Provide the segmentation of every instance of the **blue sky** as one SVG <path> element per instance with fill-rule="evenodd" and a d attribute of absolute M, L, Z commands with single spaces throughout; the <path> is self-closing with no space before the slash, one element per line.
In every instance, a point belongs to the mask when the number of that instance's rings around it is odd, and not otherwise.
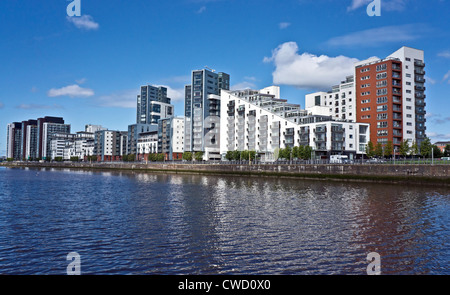
<path fill-rule="evenodd" d="M 301 0 L 283 1 L 261 0 L 237 0 L 119 1 L 81 0 L 81 17 L 67 17 L 66 8 L 70 1 L 63 0 L 32 1 L 1 0 L 0 8 L 0 155 L 6 155 L 6 125 L 11 122 L 38 118 L 44 116 L 62 116 L 72 127 L 73 132 L 84 130 L 84 124 L 99 124 L 113 130 L 126 130 L 128 125 L 135 122 L 135 100 L 140 86 L 148 84 L 168 86 L 178 115 L 183 115 L 183 86 L 188 83 L 191 71 L 205 66 L 231 74 L 231 85 L 236 88 L 261 88 L 275 84 L 281 86 L 281 96 L 304 107 L 304 95 L 319 90 L 327 90 L 345 77 L 346 71 L 332 71 L 337 68 L 346 69 L 353 60 L 362 60 L 373 56 L 386 57 L 403 45 L 424 50 L 427 76 L 427 134 L 433 141 L 450 139 L 450 37 L 450 0 L 381 0 L 381 16 L 369 17 L 365 10 L 371 0 Z"/>

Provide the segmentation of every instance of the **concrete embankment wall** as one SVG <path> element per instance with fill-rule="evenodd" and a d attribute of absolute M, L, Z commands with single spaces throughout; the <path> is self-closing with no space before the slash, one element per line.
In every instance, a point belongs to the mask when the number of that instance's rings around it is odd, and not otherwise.
<path fill-rule="evenodd" d="M 279 164 L 251 165 L 205 164 L 168 164 L 111 163 L 20 163 L 15 162 L 11 163 L 2 163 L 1 166 L 14 167 L 68 168 L 77 169 L 120 170 L 131 171 L 161 173 L 175 173 L 231 175 L 237 175 L 277 177 L 289 177 L 338 180 L 349 180 L 387 182 L 407 182 L 419 184 L 436 184 L 450 186 L 450 165 L 389 165 L 385 164 L 349 165 L 330 164 L 322 165 L 315 165 L 295 164 L 291 165 Z"/>

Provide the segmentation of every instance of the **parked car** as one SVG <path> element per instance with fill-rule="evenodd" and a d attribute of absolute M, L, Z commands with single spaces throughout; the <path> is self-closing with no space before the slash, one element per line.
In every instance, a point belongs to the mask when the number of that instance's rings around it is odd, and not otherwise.
<path fill-rule="evenodd" d="M 376 158 L 372 158 L 368 160 L 367 163 L 384 163 L 384 160 Z"/>

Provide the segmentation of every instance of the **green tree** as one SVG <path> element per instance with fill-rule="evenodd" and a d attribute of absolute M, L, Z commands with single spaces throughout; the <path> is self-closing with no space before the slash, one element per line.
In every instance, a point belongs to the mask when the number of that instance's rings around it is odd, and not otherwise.
<path fill-rule="evenodd" d="M 413 140 L 410 150 L 410 151 L 414 156 L 419 155 L 419 147 L 416 141 L 414 140 Z"/>
<path fill-rule="evenodd" d="M 433 157 L 436 158 L 440 158 L 444 155 L 443 154 L 441 150 L 438 146 L 434 145 L 432 145 Z"/>
<path fill-rule="evenodd" d="M 225 158 L 229 161 L 232 161 L 234 158 L 233 151 L 227 151 Z"/>
<path fill-rule="evenodd" d="M 375 156 L 379 158 L 383 157 L 384 152 L 383 151 L 383 147 L 381 143 L 377 143 L 375 147 L 375 151 L 374 152 Z"/>
<path fill-rule="evenodd" d="M 165 154 L 161 153 L 157 154 L 156 155 L 156 161 L 161 162 L 165 160 Z"/>
<path fill-rule="evenodd" d="M 72 157 L 71 156 L 70 161 L 74 162 L 78 162 L 79 161 L 79 157 Z"/>
<path fill-rule="evenodd" d="M 273 156 L 274 156 L 274 160 L 278 160 L 280 157 L 280 150 L 279 148 L 275 148 Z"/>
<path fill-rule="evenodd" d="M 300 158 L 299 157 L 299 150 L 300 148 L 296 146 L 294 146 L 292 150 L 292 159 Z"/>
<path fill-rule="evenodd" d="M 240 158 L 243 161 L 248 161 L 249 159 L 249 154 L 247 150 L 243 150 L 245 151 L 241 151 Z"/>
<path fill-rule="evenodd" d="M 375 155 L 375 148 L 372 142 L 370 140 L 366 146 L 366 155 L 370 158 L 374 157 Z"/>
<path fill-rule="evenodd" d="M 256 157 L 256 152 L 254 151 L 249 151 L 249 156 L 251 161 L 254 161 Z"/>
<path fill-rule="evenodd" d="M 290 160 L 291 158 L 292 148 L 290 146 L 286 146 L 285 150 L 284 148 L 283 151 L 283 158 L 287 160 Z"/>
<path fill-rule="evenodd" d="M 303 151 L 302 159 L 306 160 L 310 160 L 312 157 L 313 151 L 312 146 L 311 148 L 308 144 L 308 146 L 304 146 Z"/>
<path fill-rule="evenodd" d="M 204 152 L 195 152 L 194 156 L 195 160 L 200 162 L 204 160 L 203 159 Z"/>
<path fill-rule="evenodd" d="M 152 153 L 148 155 L 148 161 L 155 162 L 157 159 L 157 157 L 155 153 Z"/>
<path fill-rule="evenodd" d="M 420 146 L 420 154 L 424 157 L 429 158 L 431 157 L 431 153 L 432 147 L 431 142 L 429 138 L 425 138 L 422 142 Z"/>
<path fill-rule="evenodd" d="M 192 161 L 193 157 L 193 154 L 190 152 L 184 152 L 182 156 L 182 159 L 188 161 Z"/>
<path fill-rule="evenodd" d="M 450 144 L 447 144 L 444 149 L 444 157 L 450 157 Z"/>
<path fill-rule="evenodd" d="M 392 141 L 388 141 L 384 147 L 384 156 L 388 158 L 390 158 L 393 154 L 393 145 Z"/>
<path fill-rule="evenodd" d="M 409 153 L 411 149 L 411 147 L 409 145 L 409 141 L 407 140 L 403 140 L 399 148 L 399 152 L 401 156 L 406 157 Z"/>
<path fill-rule="evenodd" d="M 241 156 L 241 152 L 236 150 L 232 152 L 233 154 L 233 160 L 238 161 L 240 160 Z"/>

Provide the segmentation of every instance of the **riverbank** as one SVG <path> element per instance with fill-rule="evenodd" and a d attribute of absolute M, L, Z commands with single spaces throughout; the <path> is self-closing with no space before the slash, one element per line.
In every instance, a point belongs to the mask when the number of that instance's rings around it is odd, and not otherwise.
<path fill-rule="evenodd" d="M 381 165 L 352 165 L 330 164 L 319 165 L 301 164 L 278 164 L 248 165 L 238 164 L 234 165 L 226 164 L 213 164 L 151 163 L 147 164 L 143 163 L 52 163 L 20 162 L 8 162 L 4 163 L 0 163 L 0 166 L 14 168 L 22 168 L 26 167 L 68 169 L 132 171 L 146 173 L 202 174 L 229 175 L 256 177 L 282 177 L 312 179 L 320 179 L 346 181 L 355 181 L 401 183 L 409 183 L 431 185 L 450 186 L 450 165 L 389 165 L 385 164 Z"/>

